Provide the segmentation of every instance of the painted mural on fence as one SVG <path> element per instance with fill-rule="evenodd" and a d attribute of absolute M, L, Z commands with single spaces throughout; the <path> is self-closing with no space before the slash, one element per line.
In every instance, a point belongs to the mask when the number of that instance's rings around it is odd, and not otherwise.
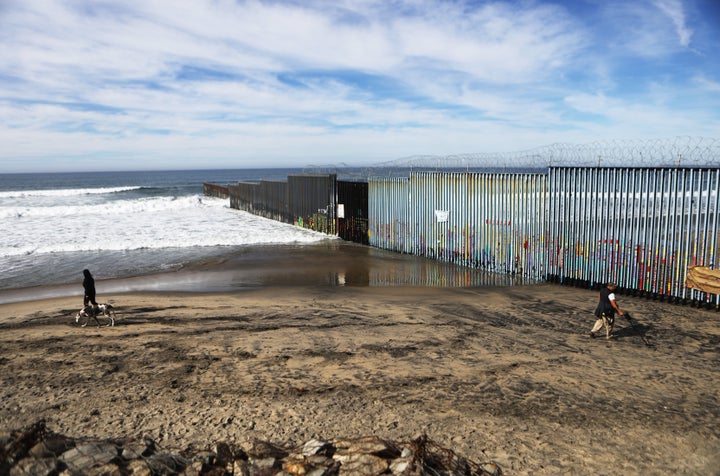
<path fill-rule="evenodd" d="M 374 246 L 493 271 L 537 278 L 544 274 L 543 220 L 545 203 L 545 174 L 487 174 L 418 172 L 410 175 L 409 179 L 383 179 L 371 180 L 369 190 L 371 234 L 370 243 Z"/>
<path fill-rule="evenodd" d="M 371 179 L 369 189 L 369 223 L 370 245 L 502 273 L 590 286 L 612 281 L 622 288 L 659 296 L 717 302 L 718 297 L 684 286 L 688 266 L 720 267 L 720 227 L 718 222 L 720 169 L 640 168 L 550 168 L 547 174 L 417 172 L 404 179 Z"/>
<path fill-rule="evenodd" d="M 550 264 L 551 274 L 563 279 L 597 282 L 612 281 L 627 289 L 682 299 L 707 300 L 710 296 L 684 286 L 688 267 L 699 265 L 717 268 L 719 235 L 718 218 L 718 186 L 720 182 L 720 169 L 675 169 L 671 168 L 645 169 L 625 168 L 597 169 L 558 168 L 549 170 L 550 197 L 549 225 L 559 251 L 558 258 Z"/>

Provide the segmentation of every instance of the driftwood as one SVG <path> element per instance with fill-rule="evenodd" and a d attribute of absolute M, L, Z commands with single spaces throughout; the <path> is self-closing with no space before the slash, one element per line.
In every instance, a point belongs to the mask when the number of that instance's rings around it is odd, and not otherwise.
<path fill-rule="evenodd" d="M 711 294 L 720 294 L 720 270 L 711 269 L 707 267 L 694 266 L 688 268 L 687 275 L 685 283 L 686 287 L 698 290 Z"/>

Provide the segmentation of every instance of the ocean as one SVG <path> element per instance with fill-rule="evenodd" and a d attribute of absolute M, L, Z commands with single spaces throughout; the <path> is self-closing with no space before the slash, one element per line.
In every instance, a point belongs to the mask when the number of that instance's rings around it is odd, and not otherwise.
<path fill-rule="evenodd" d="M 332 239 L 326 235 L 229 208 L 229 200 L 203 196 L 202 184 L 206 182 L 224 185 L 240 181 L 285 180 L 289 174 L 302 173 L 301 169 L 240 169 L 226 170 L 5 174 L 0 175 L 0 290 L 79 283 L 84 269 L 90 269 L 96 279 L 124 278 L 177 270 L 237 252 L 244 247 L 268 244 L 307 244 Z"/>

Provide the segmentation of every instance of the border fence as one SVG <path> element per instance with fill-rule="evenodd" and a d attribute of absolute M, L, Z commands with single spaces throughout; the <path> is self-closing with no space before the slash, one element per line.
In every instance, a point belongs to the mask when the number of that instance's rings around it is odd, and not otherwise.
<path fill-rule="evenodd" d="M 719 142 L 713 140 L 706 148 L 683 149 L 685 156 L 712 166 L 629 167 L 625 166 L 550 166 L 546 169 L 470 171 L 407 171 L 403 176 L 370 176 L 363 182 L 339 182 L 336 174 L 290 175 L 287 182 L 242 183 L 228 186 L 231 206 L 265 216 L 380 248 L 493 272 L 583 287 L 597 287 L 606 282 L 614 281 L 623 292 L 673 301 L 720 306 L 720 295 L 689 287 L 685 281 L 690 267 L 720 270 L 720 166 L 706 157 L 717 152 Z M 395 161 L 392 175 L 396 175 L 400 163 Z"/>
<path fill-rule="evenodd" d="M 688 267 L 700 266 L 718 269 L 720 262 L 718 254 L 720 198 L 720 169 L 663 169 L 603 168 L 599 169 L 551 168 L 549 172 L 548 249 L 548 279 L 573 284 L 593 284 L 611 281 L 626 289 L 680 299 L 709 300 L 709 296 L 684 286 Z"/>
<path fill-rule="evenodd" d="M 687 267 L 699 266 L 720 269 L 720 228 L 718 214 L 720 210 L 720 169 L 608 168 L 550 168 L 547 174 L 466 173 L 427 172 L 411 173 L 408 179 L 371 178 L 369 189 L 370 217 L 370 245 L 478 268 L 577 286 L 592 287 L 611 281 L 624 290 L 647 296 L 667 298 L 677 301 L 719 302 L 718 297 L 685 287 Z"/>
<path fill-rule="evenodd" d="M 546 176 L 539 174 L 516 174 L 419 172 L 411 174 L 409 179 L 372 179 L 370 183 L 371 236 L 370 244 L 377 247 L 426 257 L 501 273 L 518 274 L 534 278 L 544 278 L 544 251 L 542 244 Z"/>
<path fill-rule="evenodd" d="M 244 210 L 263 217 L 330 234 L 336 234 L 336 228 L 337 180 L 334 174 L 325 175 L 289 175 L 287 181 L 277 181 L 243 182 L 228 185 L 230 204 L 231 208 Z"/>
<path fill-rule="evenodd" d="M 203 189 L 204 195 L 219 198 L 227 199 L 229 196 L 228 188 L 223 186 L 207 183 L 203 183 Z"/>

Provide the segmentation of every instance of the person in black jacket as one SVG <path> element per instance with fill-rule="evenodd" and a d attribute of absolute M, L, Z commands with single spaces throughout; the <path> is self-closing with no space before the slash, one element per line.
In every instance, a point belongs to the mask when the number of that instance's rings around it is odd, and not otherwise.
<path fill-rule="evenodd" d="M 96 292 L 94 279 L 89 270 L 85 269 L 83 272 L 84 278 L 83 282 L 84 294 L 84 302 L 83 306 L 86 307 L 91 303 L 93 306 L 97 306 L 96 297 Z"/>
<path fill-rule="evenodd" d="M 622 316 L 624 313 L 618 306 L 614 292 L 616 288 L 614 283 L 609 283 L 599 292 L 599 301 L 595 311 L 595 315 L 597 319 L 590 333 L 590 337 L 594 338 L 596 333 L 604 326 L 606 331 L 606 338 L 611 339 L 614 323 L 614 318 L 615 312 Z"/>

